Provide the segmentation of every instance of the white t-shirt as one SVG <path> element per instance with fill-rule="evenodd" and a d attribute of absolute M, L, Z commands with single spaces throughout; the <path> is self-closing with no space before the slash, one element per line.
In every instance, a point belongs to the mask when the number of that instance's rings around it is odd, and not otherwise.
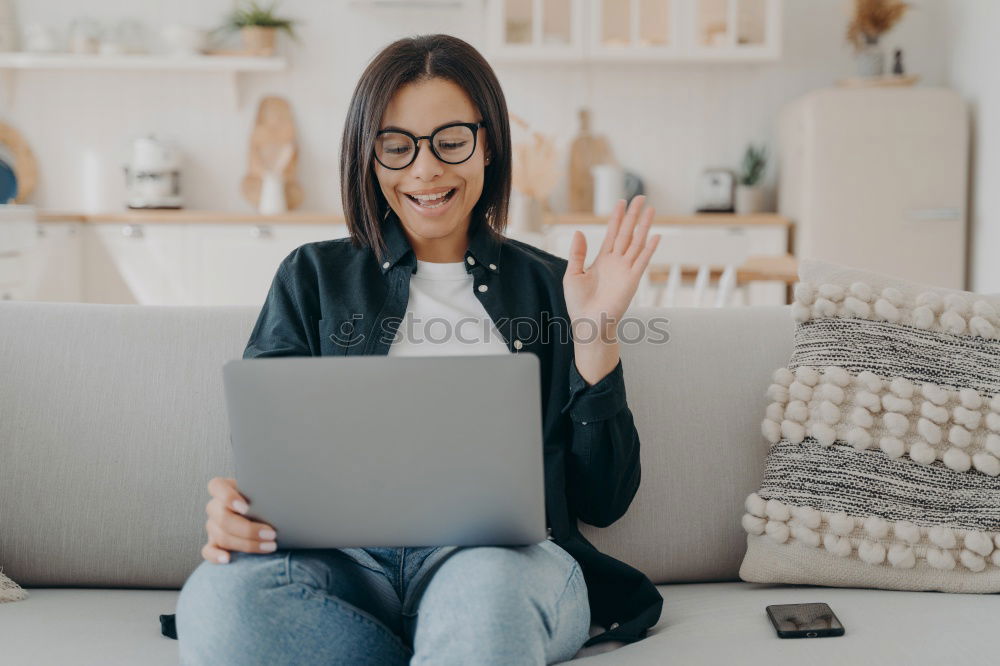
<path fill-rule="evenodd" d="M 466 271 L 464 262 L 436 263 L 417 260 L 417 272 L 410 276 L 409 298 L 404 317 L 388 352 L 389 356 L 422 356 L 507 354 L 511 353 L 501 335 L 473 291 L 474 276 Z"/>

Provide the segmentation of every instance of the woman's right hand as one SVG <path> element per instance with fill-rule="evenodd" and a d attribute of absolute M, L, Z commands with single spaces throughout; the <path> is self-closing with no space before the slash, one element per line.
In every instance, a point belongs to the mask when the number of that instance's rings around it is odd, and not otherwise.
<path fill-rule="evenodd" d="M 207 520 L 205 524 L 208 540 L 201 550 L 203 558 L 214 563 L 228 563 L 230 551 L 254 553 L 273 552 L 276 548 L 276 533 L 270 525 L 251 521 L 243 516 L 249 509 L 248 502 L 237 490 L 235 478 L 214 477 L 208 482 L 208 490 L 212 498 L 206 505 Z"/>

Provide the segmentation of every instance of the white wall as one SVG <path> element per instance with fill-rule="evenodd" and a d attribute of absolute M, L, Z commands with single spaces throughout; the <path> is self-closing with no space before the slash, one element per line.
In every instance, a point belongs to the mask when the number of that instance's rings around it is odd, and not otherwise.
<path fill-rule="evenodd" d="M 301 148 L 299 175 L 306 192 L 304 210 L 340 211 L 338 160 L 340 134 L 349 97 L 364 65 L 378 50 L 399 36 L 435 32 L 451 33 L 485 49 L 485 13 L 481 0 L 468 0 L 461 10 L 399 10 L 359 8 L 341 0 L 284 0 L 282 12 L 303 19 L 302 45 L 286 45 L 292 64 L 287 73 L 247 75 L 246 102 L 238 111 L 231 106 L 224 75 L 211 73 L 87 72 L 28 71 L 17 74 L 16 98 L 3 118 L 23 132 L 37 156 L 42 177 L 35 201 L 46 209 L 77 210 L 89 202 L 105 210 L 122 208 L 125 195 L 121 167 L 131 136 L 151 131 L 176 138 L 188 158 L 183 184 L 187 208 L 250 210 L 239 194 L 257 98 L 267 93 L 286 95 L 293 104 Z M 850 0 L 784 0 L 784 58 L 774 64 L 496 65 L 511 110 L 556 138 L 564 159 L 576 129 L 578 107 L 585 104 L 592 108 L 594 131 L 607 135 L 619 160 L 645 180 L 652 205 L 661 213 L 688 213 L 697 205 L 695 187 L 700 170 L 710 166 L 737 166 L 747 141 L 773 141 L 777 111 L 789 99 L 853 73 L 852 53 L 843 38 Z M 15 0 L 21 24 L 39 22 L 65 26 L 82 11 L 96 18 L 134 17 L 151 24 L 182 22 L 212 28 L 230 5 L 230 0 L 89 0 L 85 5 L 74 0 Z M 947 77 L 943 29 L 946 0 L 917 0 L 918 7 L 886 40 L 887 48 L 903 47 L 909 70 L 923 76 L 922 85 L 942 85 Z M 551 199 L 555 210 L 565 210 L 565 178 Z M 101 168 L 97 178 L 85 176 L 88 159 Z"/>
<path fill-rule="evenodd" d="M 997 252 L 1000 248 L 1000 123 L 1000 77 L 995 69 L 1000 56 L 1000 3 L 995 0 L 953 0 L 948 9 L 949 81 L 970 103 L 972 122 L 972 179 L 970 195 L 970 289 L 982 292 L 1000 292 L 1000 263 L 997 259 Z"/>

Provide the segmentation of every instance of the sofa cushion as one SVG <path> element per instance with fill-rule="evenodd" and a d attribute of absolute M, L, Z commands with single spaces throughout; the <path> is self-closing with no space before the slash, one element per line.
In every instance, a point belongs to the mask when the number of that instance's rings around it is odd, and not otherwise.
<path fill-rule="evenodd" d="M 258 309 L 250 307 L 186 307 L 27 302 L 1 302 L 0 307 L 0 414 L 0 446 L 5 454 L 0 469 L 0 561 L 5 573 L 24 587 L 60 586 L 179 588 L 201 560 L 208 481 L 212 476 L 233 476 L 220 368 L 225 360 L 240 358 Z M 155 616 L 146 620 L 156 627 Z"/>
<path fill-rule="evenodd" d="M 824 666 L 906 664 L 910 666 L 953 663 L 984 664 L 996 661 L 991 633 L 994 624 L 996 599 L 992 597 L 936 593 L 764 585 L 741 583 L 672 585 L 660 588 L 665 601 L 659 624 L 652 629 L 648 638 L 607 654 L 583 660 L 580 666 L 637 666 L 641 664 L 683 664 L 687 666 L 716 666 L 720 664 L 766 664 L 770 666 Z M 764 610 L 769 604 L 827 602 L 846 628 L 844 636 L 813 639 L 779 639 Z"/>
<path fill-rule="evenodd" d="M 636 496 L 627 514 L 610 527 L 601 529 L 583 525 L 582 532 L 597 548 L 642 570 L 656 583 L 734 581 L 747 544 L 738 520 L 745 496 L 758 485 L 768 444 L 759 435 L 760 415 L 768 401 L 758 388 L 766 382 L 776 364 L 784 363 L 792 347 L 793 329 L 789 306 L 722 308 L 637 308 L 630 313 L 648 322 L 654 317 L 667 318 L 669 338 L 665 343 L 622 344 L 622 361 L 627 387 L 627 397 L 641 441 L 642 480 Z"/>
<path fill-rule="evenodd" d="M 813 260 L 802 261 L 795 305 L 795 346 L 789 365 L 775 370 L 762 430 L 772 444 L 759 492 L 748 496 L 742 523 L 748 534 L 748 550 L 740 572 L 743 580 L 962 592 L 1000 592 L 1000 299 L 904 282 L 885 275 Z"/>
<path fill-rule="evenodd" d="M 254 307 L 184 307 L 0 301 L 0 365 L 6 373 L 0 387 L 0 441 L 5 463 L 0 468 L 0 564 L 11 578 L 26 587 L 70 585 L 95 587 L 180 588 L 201 559 L 209 478 L 234 475 L 222 389 L 222 363 L 241 356 L 259 309 Z M 669 338 L 664 344 L 648 340 L 621 346 L 627 395 L 641 439 L 642 483 L 627 516 L 605 529 L 583 526 L 584 532 L 599 548 L 639 568 L 656 582 L 735 580 L 746 543 L 737 518 L 744 498 L 757 485 L 768 444 L 754 432 L 767 401 L 758 388 L 791 351 L 790 306 L 731 308 L 636 308 L 628 314 L 644 321 L 666 316 Z"/>
<path fill-rule="evenodd" d="M 0 603 L 8 603 L 24 599 L 27 593 L 14 581 L 2 573 L 0 573 Z"/>
<path fill-rule="evenodd" d="M 672 663 L 694 666 L 734 663 L 761 663 L 769 666 L 899 664 L 914 666 L 956 663 L 979 664 L 992 662 L 996 598 L 935 593 L 772 586 L 742 583 L 667 585 L 659 588 L 666 601 L 660 621 L 646 639 L 597 656 L 585 657 L 604 645 L 582 650 L 574 661 L 593 666 L 639 666 Z M 72 664 L 82 666 L 113 664 L 176 665 L 179 642 L 160 636 L 155 616 L 175 610 L 178 591 L 33 588 L 24 602 L 0 605 L 0 645 L 4 645 L 4 664 Z M 845 636 L 810 640 L 779 640 L 763 609 L 769 604 L 827 602 L 845 625 Z"/>

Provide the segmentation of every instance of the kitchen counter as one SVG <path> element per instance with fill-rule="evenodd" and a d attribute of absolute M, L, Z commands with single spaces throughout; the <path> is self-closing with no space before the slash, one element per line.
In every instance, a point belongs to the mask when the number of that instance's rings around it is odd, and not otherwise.
<path fill-rule="evenodd" d="M 685 215 L 656 215 L 653 220 L 653 225 L 699 225 L 740 226 L 751 225 L 780 226 L 787 227 L 793 224 L 789 218 L 775 213 L 767 213 L 740 215 L 729 213 L 697 213 Z M 610 216 L 601 216 L 585 213 L 566 213 L 554 214 L 550 213 L 544 216 L 544 221 L 549 224 L 574 225 L 605 224 Z"/>
<path fill-rule="evenodd" d="M 296 211 L 277 215 L 259 215 L 253 211 L 175 210 L 129 210 L 92 214 L 76 212 L 38 211 L 38 222 L 124 223 L 129 224 L 177 223 L 246 224 L 345 224 L 343 214 L 335 213 L 305 212 Z M 786 217 L 772 213 L 745 215 L 704 213 L 687 215 L 659 215 L 654 218 L 654 225 L 763 226 L 774 226 L 789 227 L 793 223 Z M 606 224 L 608 217 L 582 213 L 548 213 L 543 218 L 546 225 L 583 225 Z"/>
<path fill-rule="evenodd" d="M 250 211 L 190 210 L 123 210 L 91 214 L 79 211 L 37 210 L 38 225 L 24 225 L 24 256 L 5 260 L 30 264 L 30 270 L 20 271 L 21 279 L 0 289 L 0 298 L 161 305 L 211 305 L 260 304 L 268 291 L 276 266 L 298 246 L 319 240 L 345 237 L 348 231 L 342 213 L 307 211 L 265 216 Z M 682 281 L 706 265 L 716 277 L 726 265 L 738 265 L 737 284 L 746 286 L 744 293 L 748 304 L 786 304 L 796 270 L 790 241 L 795 228 L 787 218 L 777 215 L 700 214 L 683 216 L 657 216 L 655 222 L 666 240 L 650 264 L 650 288 L 642 303 L 653 304 L 674 260 L 682 264 Z M 543 218 L 548 223 L 536 232 L 512 231 L 509 236 L 566 258 L 576 232 L 583 232 L 592 251 L 603 243 L 607 216 L 547 213 Z"/>
<path fill-rule="evenodd" d="M 74 212 L 39 211 L 37 215 L 38 222 L 126 223 L 131 224 L 164 223 L 172 224 L 179 223 L 290 224 L 344 224 L 344 215 L 310 212 L 301 212 L 297 211 L 278 215 L 261 215 L 253 212 L 197 210 L 182 209 L 178 210 L 128 210 L 94 214 Z"/>

